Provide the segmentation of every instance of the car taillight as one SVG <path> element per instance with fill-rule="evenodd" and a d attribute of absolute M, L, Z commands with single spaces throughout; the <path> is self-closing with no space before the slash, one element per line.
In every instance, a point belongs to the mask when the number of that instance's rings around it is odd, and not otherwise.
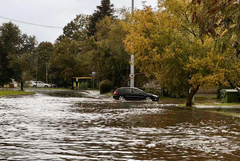
<path fill-rule="evenodd" d="M 119 92 L 114 92 L 114 95 L 117 95 L 118 93 Z"/>

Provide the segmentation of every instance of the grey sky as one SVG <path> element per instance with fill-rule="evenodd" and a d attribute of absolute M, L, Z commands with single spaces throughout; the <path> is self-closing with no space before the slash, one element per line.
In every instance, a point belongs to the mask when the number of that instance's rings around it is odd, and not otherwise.
<path fill-rule="evenodd" d="M 13 20 L 17 20 L 37 24 L 45 25 L 50 26 L 63 27 L 69 22 L 74 19 L 77 14 L 92 14 L 96 10 L 96 6 L 100 5 L 101 0 L 0 0 L 1 4 L 0 9 L 0 25 L 10 21 L 5 19 L 1 18 L 2 17 L 10 18 L 14 24 L 18 25 L 21 31 L 29 35 L 35 35 L 38 42 L 47 41 L 54 42 L 58 36 L 62 34 L 62 29 L 56 28 L 49 28 L 30 25 L 21 23 L 15 21 Z M 115 8 L 122 8 L 123 6 L 127 7 L 131 7 L 132 0 L 111 0 L 111 3 L 114 4 Z M 142 0 L 134 0 L 134 6 L 138 8 L 142 8 Z M 155 8 L 157 4 L 157 0 L 146 0 L 148 5 L 152 5 Z"/>

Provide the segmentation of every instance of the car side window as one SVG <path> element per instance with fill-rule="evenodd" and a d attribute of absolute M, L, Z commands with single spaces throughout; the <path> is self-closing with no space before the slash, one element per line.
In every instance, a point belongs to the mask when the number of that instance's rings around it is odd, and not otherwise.
<path fill-rule="evenodd" d="M 133 89 L 133 93 L 136 94 L 141 94 L 142 92 L 142 91 L 135 89 Z"/>
<path fill-rule="evenodd" d="M 124 92 L 127 93 L 131 93 L 131 89 L 124 89 Z"/>

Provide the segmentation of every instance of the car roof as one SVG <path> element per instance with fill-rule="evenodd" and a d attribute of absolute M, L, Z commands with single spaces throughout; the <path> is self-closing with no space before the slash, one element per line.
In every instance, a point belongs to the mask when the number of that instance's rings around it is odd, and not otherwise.
<path fill-rule="evenodd" d="M 122 87 L 118 89 L 138 89 L 141 90 L 139 88 L 133 87 Z"/>

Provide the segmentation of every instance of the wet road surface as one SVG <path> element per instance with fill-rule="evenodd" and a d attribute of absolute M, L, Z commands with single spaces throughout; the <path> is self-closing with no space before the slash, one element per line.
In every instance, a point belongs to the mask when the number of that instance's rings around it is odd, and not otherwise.
<path fill-rule="evenodd" d="M 0 98 L 0 160 L 108 160 L 205 160 L 209 159 L 222 160 L 240 160 L 240 118 L 231 116 L 227 116 L 212 112 L 194 109 L 185 109 L 170 105 L 166 105 L 157 103 L 137 102 L 120 102 L 101 96 L 85 93 L 62 91 L 57 92 L 50 91 L 46 92 L 42 91 L 35 95 L 13 98 Z"/>

